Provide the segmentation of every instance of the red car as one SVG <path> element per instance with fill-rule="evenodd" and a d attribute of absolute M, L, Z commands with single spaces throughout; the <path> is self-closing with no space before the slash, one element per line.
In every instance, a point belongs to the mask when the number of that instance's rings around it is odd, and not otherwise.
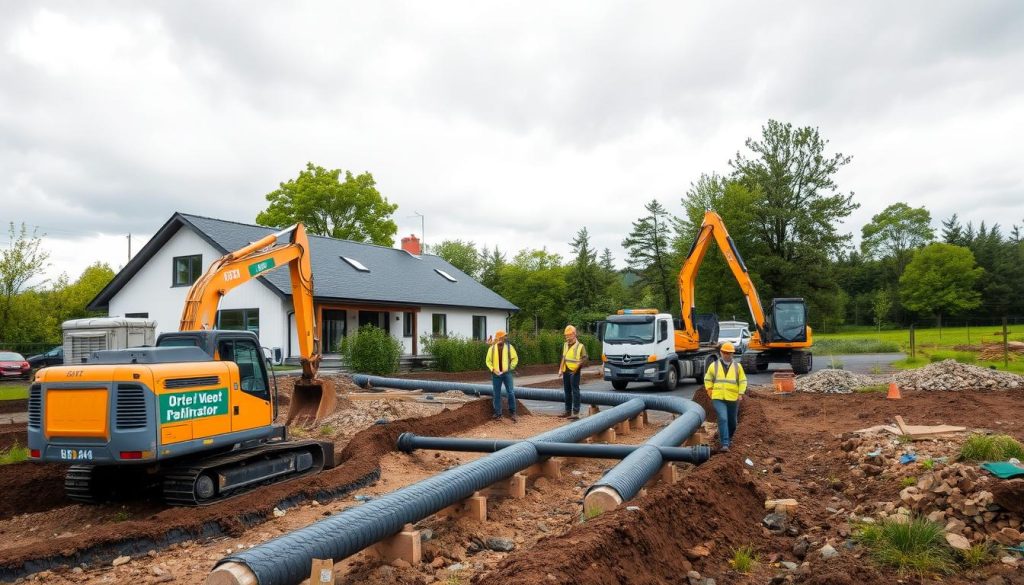
<path fill-rule="evenodd" d="M 31 367 L 22 355 L 14 352 L 4 351 L 0 351 L 0 379 L 11 377 L 20 377 L 26 379 L 30 379 Z"/>

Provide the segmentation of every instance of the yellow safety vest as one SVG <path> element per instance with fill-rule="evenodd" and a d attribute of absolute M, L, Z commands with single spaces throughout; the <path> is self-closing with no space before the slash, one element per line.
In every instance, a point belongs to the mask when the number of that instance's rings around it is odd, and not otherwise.
<path fill-rule="evenodd" d="M 496 343 L 489 348 L 486 357 L 486 365 L 489 371 L 493 371 L 497 362 L 498 347 L 502 345 L 501 362 L 499 369 L 503 372 L 507 372 L 517 367 L 518 361 L 517 352 L 511 343 Z"/>
<path fill-rule="evenodd" d="M 562 354 L 564 363 L 564 371 L 575 373 L 579 369 L 581 364 L 587 357 L 585 348 L 581 342 L 577 341 L 571 348 L 567 343 L 563 344 Z"/>
<path fill-rule="evenodd" d="M 722 361 L 716 360 L 707 371 L 704 378 L 704 385 L 712 399 L 731 401 L 736 401 L 740 395 L 745 393 L 747 386 L 747 381 L 745 373 L 740 363 L 735 359 L 727 369 Z"/>

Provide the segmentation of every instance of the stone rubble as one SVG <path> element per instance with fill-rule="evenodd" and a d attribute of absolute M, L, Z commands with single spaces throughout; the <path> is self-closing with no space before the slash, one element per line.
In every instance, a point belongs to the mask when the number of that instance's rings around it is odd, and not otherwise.
<path fill-rule="evenodd" d="M 863 375 L 841 370 L 821 370 L 796 378 L 795 385 L 797 391 L 823 393 L 851 393 L 857 389 L 869 386 L 886 385 L 891 382 L 895 382 L 901 390 L 948 391 L 989 389 L 1000 390 L 1017 390 L 1024 389 L 1024 376 L 961 363 L 951 360 L 945 360 L 916 369 L 903 371 L 890 375 Z"/>
<path fill-rule="evenodd" d="M 819 393 L 834 393 L 841 394 L 852 393 L 856 388 L 882 383 L 871 376 L 857 374 L 843 370 L 827 369 L 817 371 L 807 375 L 796 378 L 795 387 L 797 391 Z"/>

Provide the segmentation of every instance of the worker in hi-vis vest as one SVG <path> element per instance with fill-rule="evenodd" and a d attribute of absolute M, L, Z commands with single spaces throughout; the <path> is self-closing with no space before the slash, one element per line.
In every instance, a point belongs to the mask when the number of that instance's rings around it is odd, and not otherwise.
<path fill-rule="evenodd" d="M 516 400 L 514 392 L 513 375 L 513 370 L 517 367 L 518 359 L 517 353 L 514 347 L 508 340 L 505 330 L 497 330 L 494 335 L 494 342 L 488 349 L 486 357 L 486 365 L 492 374 L 492 382 L 493 394 L 492 398 L 493 412 L 493 420 L 500 420 L 502 416 L 501 391 L 502 384 L 506 388 L 508 404 L 508 408 L 512 422 L 517 422 L 516 407 Z"/>
<path fill-rule="evenodd" d="M 562 356 L 558 372 L 562 376 L 565 399 L 565 409 L 561 417 L 578 419 L 580 414 L 580 382 L 582 370 L 588 357 L 583 343 L 578 340 L 575 326 L 569 325 L 564 329 L 565 343 L 562 350 Z"/>
<path fill-rule="evenodd" d="M 740 363 L 733 359 L 735 350 L 731 343 L 727 342 L 720 347 L 721 358 L 713 362 L 706 372 L 704 379 L 704 385 L 711 399 L 713 407 L 717 416 L 721 452 L 728 452 L 738 424 L 738 413 L 739 401 L 743 401 L 747 386 L 746 375 Z"/>

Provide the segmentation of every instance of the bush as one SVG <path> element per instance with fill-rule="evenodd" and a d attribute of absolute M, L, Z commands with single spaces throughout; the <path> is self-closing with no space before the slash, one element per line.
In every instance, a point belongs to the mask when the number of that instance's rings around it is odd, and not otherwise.
<path fill-rule="evenodd" d="M 915 517 L 907 521 L 898 521 L 894 519 L 886 519 L 877 524 L 867 524 L 860 527 L 854 537 L 871 551 L 873 557 L 881 564 L 893 567 L 902 572 L 907 571 L 919 574 L 950 574 L 955 568 L 952 552 L 945 542 L 943 525 L 920 517 Z"/>
<path fill-rule="evenodd" d="M 29 453 L 28 448 L 15 443 L 5 450 L 0 450 L 0 465 L 4 465 L 21 462 L 27 460 Z"/>
<path fill-rule="evenodd" d="M 974 434 L 967 439 L 963 445 L 959 456 L 961 460 L 972 461 L 1005 461 L 1012 457 L 1024 461 L 1024 446 L 1013 438 L 1007 435 L 988 435 Z"/>
<path fill-rule="evenodd" d="M 387 332 L 370 324 L 360 328 L 354 336 L 344 338 L 338 350 L 341 354 L 346 365 L 351 371 L 376 375 L 388 375 L 397 371 L 402 351 L 402 344 Z"/>
<path fill-rule="evenodd" d="M 900 351 L 899 344 L 893 341 L 887 341 L 871 339 L 844 338 L 836 339 L 819 339 L 814 341 L 814 351 L 820 355 L 835 354 L 891 353 Z"/>
<path fill-rule="evenodd" d="M 744 573 L 749 573 L 757 561 L 757 555 L 752 546 L 747 545 L 735 550 L 732 559 L 730 563 L 737 572 Z"/>
<path fill-rule="evenodd" d="M 446 337 L 423 338 L 423 344 L 424 350 L 433 357 L 433 368 L 439 371 L 456 372 L 485 369 L 486 355 L 488 348 L 486 342 L 467 339 L 456 336 Z"/>

